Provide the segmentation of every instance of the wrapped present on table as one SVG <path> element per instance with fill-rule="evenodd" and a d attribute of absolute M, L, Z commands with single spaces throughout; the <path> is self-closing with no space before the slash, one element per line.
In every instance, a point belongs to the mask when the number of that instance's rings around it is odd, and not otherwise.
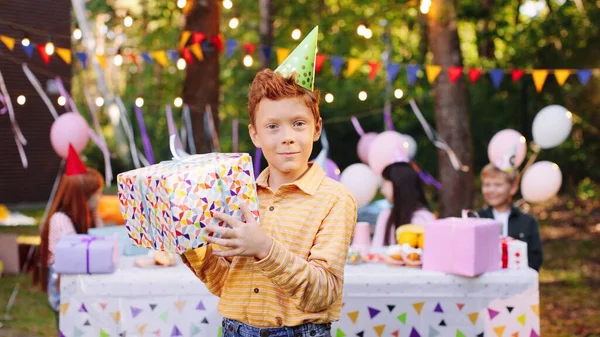
<path fill-rule="evenodd" d="M 527 250 L 528 248 L 527 243 L 510 237 L 502 237 L 500 240 L 500 255 L 501 253 L 500 267 L 503 269 L 516 269 L 516 270 L 528 268 L 528 257 Z"/>
<path fill-rule="evenodd" d="M 119 246 L 118 249 L 119 255 L 130 256 L 134 256 L 145 255 L 149 252 L 148 248 L 138 246 L 134 245 L 132 241 L 129 237 L 128 230 L 123 226 L 107 226 L 105 227 L 93 228 L 88 230 L 88 234 L 90 235 L 106 237 L 117 237 Z"/>
<path fill-rule="evenodd" d="M 126 221 L 126 227 L 132 240 L 136 245 L 160 251 L 167 251 L 179 254 L 205 245 L 209 234 L 205 229 L 206 225 L 223 226 L 224 222 L 213 218 L 213 212 L 223 212 L 242 219 L 241 205 L 246 203 L 258 222 L 259 209 L 251 157 L 247 154 L 210 153 L 202 155 L 194 155 L 169 161 L 119 174 L 117 178 L 121 211 Z"/>
<path fill-rule="evenodd" d="M 425 225 L 424 246 L 428 248 L 423 252 L 423 270 L 444 272 L 471 277 L 499 269 L 499 235 L 502 225 L 497 221 L 492 219 L 464 218 L 448 218 L 436 220 Z"/>
<path fill-rule="evenodd" d="M 57 273 L 62 274 L 100 274 L 113 273 L 116 268 L 118 260 L 118 245 L 116 237 L 101 237 L 89 235 L 67 235 L 60 239 L 54 249 L 54 268 Z"/>

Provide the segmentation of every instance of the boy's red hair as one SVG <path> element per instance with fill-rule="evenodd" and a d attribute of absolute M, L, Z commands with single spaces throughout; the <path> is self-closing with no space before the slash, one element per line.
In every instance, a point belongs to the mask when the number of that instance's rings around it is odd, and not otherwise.
<path fill-rule="evenodd" d="M 265 98 L 274 101 L 287 98 L 300 98 L 311 110 L 316 122 L 320 117 L 319 107 L 318 106 L 320 94 L 318 90 L 310 91 L 296 84 L 296 74 L 286 78 L 270 69 L 264 69 L 257 73 L 250 87 L 248 95 L 248 110 L 252 125 L 255 123 L 255 114 L 261 100 Z"/>

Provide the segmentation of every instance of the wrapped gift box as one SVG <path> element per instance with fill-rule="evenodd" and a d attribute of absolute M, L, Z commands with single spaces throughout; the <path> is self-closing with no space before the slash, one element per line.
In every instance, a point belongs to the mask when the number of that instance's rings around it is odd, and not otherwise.
<path fill-rule="evenodd" d="M 444 218 L 425 225 L 425 237 L 423 259 L 423 270 L 436 271 L 471 277 L 499 269 L 499 234 L 501 230 L 501 223 L 492 219 L 466 218 Z"/>
<path fill-rule="evenodd" d="M 54 249 L 54 268 L 57 273 L 62 274 L 100 274 L 113 273 L 116 269 L 118 258 L 118 245 L 116 237 L 101 237 L 89 235 L 67 235 L 60 239 Z"/>
<path fill-rule="evenodd" d="M 501 257 L 500 264 L 500 268 L 505 269 L 515 269 L 517 270 L 521 269 L 528 268 L 528 257 L 527 250 L 528 248 L 527 243 L 510 237 L 501 237 L 500 242 L 500 251 Z"/>
<path fill-rule="evenodd" d="M 130 237 L 136 245 L 162 251 L 167 251 L 180 254 L 188 250 L 204 246 L 207 241 L 208 233 L 205 229 L 206 225 L 223 226 L 223 222 L 213 218 L 213 212 L 223 212 L 242 219 L 241 204 L 247 204 L 258 222 L 259 209 L 251 157 L 247 154 L 210 153 L 202 155 L 196 155 L 159 163 L 151 166 L 119 174 L 117 178 L 121 211 L 126 221 L 126 227 Z"/>
<path fill-rule="evenodd" d="M 144 255 L 148 254 L 148 248 L 138 246 L 134 245 L 132 240 L 129 237 L 128 230 L 123 226 L 105 226 L 107 227 L 93 228 L 88 230 L 88 235 L 107 237 L 116 237 L 118 241 L 118 251 L 119 255 L 130 256 L 135 256 Z"/>

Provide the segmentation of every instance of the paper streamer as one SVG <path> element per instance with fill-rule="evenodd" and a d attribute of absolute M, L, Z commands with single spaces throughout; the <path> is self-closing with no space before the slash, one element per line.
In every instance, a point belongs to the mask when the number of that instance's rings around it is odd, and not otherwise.
<path fill-rule="evenodd" d="M 137 169 L 141 167 L 138 155 L 138 151 L 136 147 L 132 129 L 130 124 L 127 118 L 126 111 L 124 104 L 119 96 L 115 96 L 115 101 L 120 110 L 120 120 L 122 124 L 129 142 L 129 145 L 134 165 Z"/>
<path fill-rule="evenodd" d="M 106 185 L 110 187 L 113 177 L 112 168 L 110 158 L 110 153 L 106 144 L 106 141 L 99 122 L 97 107 L 92 100 L 91 96 L 88 89 L 84 86 L 84 94 L 92 117 L 94 128 L 98 137 L 98 139 L 91 138 L 99 147 L 103 155 L 105 166 L 105 181 Z"/>
<path fill-rule="evenodd" d="M 207 123 L 209 134 L 212 140 L 213 150 L 213 152 L 220 152 L 220 143 L 218 137 L 210 104 L 207 104 L 206 107 L 205 116 L 205 120 Z"/>
<path fill-rule="evenodd" d="M 23 135 L 17 122 L 11 100 L 3 77 L 0 71 L 0 94 L 4 95 L 4 100 L 3 104 L 5 105 L 8 112 L 12 127 L 14 138 L 19 154 L 22 164 L 23 168 L 28 168 L 28 160 L 23 147 L 27 145 L 27 141 Z"/>
<path fill-rule="evenodd" d="M 261 148 L 256 148 L 254 159 L 254 170 L 255 178 L 257 178 L 260 173 L 261 166 L 262 150 Z"/>
<path fill-rule="evenodd" d="M 142 139 L 144 149 L 145 157 L 149 165 L 154 165 L 154 156 L 151 144 L 143 117 L 143 113 L 141 107 L 136 106 L 135 109 L 136 116 Z"/>
<path fill-rule="evenodd" d="M 353 125 L 355 129 L 358 134 L 358 135 L 362 137 L 365 133 L 360 124 L 358 120 L 355 116 L 352 116 L 351 119 Z"/>
<path fill-rule="evenodd" d="M 22 63 L 22 69 L 26 76 L 42 99 L 45 104 L 48 108 L 51 114 L 53 115 L 54 119 L 57 119 L 59 116 L 54 106 L 44 90 L 38 79 L 35 76 L 29 68 L 26 63 Z"/>
<path fill-rule="evenodd" d="M 326 170 L 326 161 L 328 157 L 329 145 L 329 143 L 326 134 L 325 130 L 323 127 L 320 138 L 321 140 L 322 149 L 318 155 L 315 159 L 314 162 L 321 166 L 322 170 Z"/>
<path fill-rule="evenodd" d="M 187 138 L 189 149 L 190 154 L 196 154 L 196 151 L 192 127 L 191 114 L 190 110 L 189 105 L 185 104 L 183 107 L 183 111 L 182 112 L 185 125 L 185 129 L 187 134 Z"/>
<path fill-rule="evenodd" d="M 232 150 L 233 154 L 238 152 L 239 140 L 239 121 L 237 118 L 232 120 Z"/>
<path fill-rule="evenodd" d="M 183 150 L 182 144 L 178 134 L 174 120 L 171 106 L 168 103 L 166 106 L 166 114 L 168 131 L 170 137 L 175 137 L 174 142 L 174 147 L 177 152 L 178 157 L 184 158 L 190 155 Z"/>
<path fill-rule="evenodd" d="M 444 151 L 448 156 L 454 169 L 458 171 L 468 172 L 470 168 L 462 163 L 455 153 L 451 148 L 439 135 L 435 130 L 431 128 L 423 116 L 418 107 L 413 99 L 411 99 L 410 102 L 411 107 L 416 117 L 417 117 L 430 141 L 439 149 Z"/>
<path fill-rule="evenodd" d="M 385 102 L 384 107 L 383 115 L 386 125 L 387 130 L 395 131 L 395 127 L 392 120 L 391 113 L 391 101 L 390 103 L 389 100 Z"/>
<path fill-rule="evenodd" d="M 0 115 L 2 115 L 6 113 L 7 111 L 6 102 L 3 95 L 1 93 L 0 95 L 0 104 L 1 102 L 2 106 L 0 106 Z"/>

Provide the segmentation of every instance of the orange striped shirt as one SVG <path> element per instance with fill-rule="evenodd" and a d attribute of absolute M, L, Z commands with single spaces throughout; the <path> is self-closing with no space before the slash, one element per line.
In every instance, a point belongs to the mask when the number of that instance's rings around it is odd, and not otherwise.
<path fill-rule="evenodd" d="M 237 257 L 226 259 L 213 255 L 211 245 L 186 252 L 182 257 L 184 261 L 212 293 L 220 297 L 218 308 L 223 317 L 236 320 L 258 327 L 290 327 L 309 322 L 318 323 L 327 323 L 339 320 L 342 306 L 343 275 L 348 248 L 356 225 L 357 209 L 355 200 L 343 185 L 327 177 L 319 165 L 315 164 L 299 179 L 293 183 L 282 185 L 275 194 L 268 186 L 269 168 L 265 169 L 257 179 L 257 189 L 260 207 L 260 225 L 274 240 L 269 256 L 258 262 L 254 257 Z"/>

